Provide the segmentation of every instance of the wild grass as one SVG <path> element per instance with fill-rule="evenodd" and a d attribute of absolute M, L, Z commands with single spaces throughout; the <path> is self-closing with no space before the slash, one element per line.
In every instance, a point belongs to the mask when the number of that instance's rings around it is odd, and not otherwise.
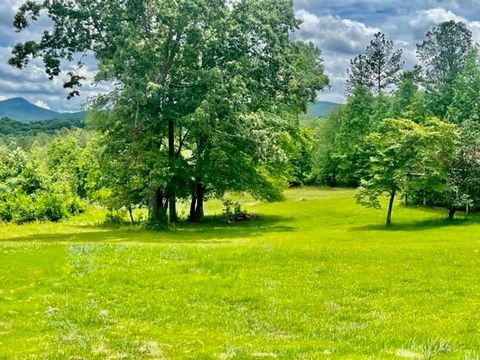
<path fill-rule="evenodd" d="M 365 209 L 355 204 L 352 190 L 288 189 L 284 203 L 258 204 L 246 199 L 248 210 L 259 215 L 258 221 L 230 224 L 212 221 L 202 225 L 180 224 L 174 229 L 162 232 L 150 232 L 137 227 L 106 228 L 95 225 L 96 213 L 59 224 L 1 225 L 0 232 L 0 358 L 11 359 L 321 359 L 479 359 L 480 352 L 480 223 L 470 220 L 444 221 L 446 213 L 433 209 L 413 209 L 397 206 L 394 211 L 394 227 L 383 228 L 384 211 Z M 210 203 L 211 213 L 219 213 L 220 203 Z"/>

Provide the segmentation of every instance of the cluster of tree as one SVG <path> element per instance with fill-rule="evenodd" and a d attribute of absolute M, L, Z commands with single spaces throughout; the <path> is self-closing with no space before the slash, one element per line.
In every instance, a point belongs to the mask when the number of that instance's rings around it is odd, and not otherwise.
<path fill-rule="evenodd" d="M 379 197 L 388 192 L 390 198 L 387 219 L 387 225 L 391 222 L 392 206 L 396 195 L 401 193 L 408 204 L 427 204 L 444 206 L 449 209 L 449 218 L 453 219 L 456 210 L 463 209 L 480 208 L 480 120 L 479 116 L 480 72 L 479 54 L 470 31 L 462 22 L 448 21 L 437 26 L 427 33 L 424 41 L 417 45 L 417 52 L 421 65 L 407 71 L 402 70 L 401 52 L 394 50 L 393 43 L 386 41 L 383 34 L 376 34 L 365 53 L 352 60 L 347 84 L 350 94 L 346 105 L 329 114 L 317 129 L 312 162 L 315 181 L 336 186 L 359 186 L 358 201 L 368 206 L 379 206 Z"/>
<path fill-rule="evenodd" d="M 0 220 L 7 222 L 12 221 L 21 223 L 38 220 L 57 221 L 70 215 L 77 214 L 84 211 L 88 195 L 93 193 L 96 182 L 92 177 L 96 174 L 95 170 L 98 166 L 97 159 L 92 147 L 87 146 L 87 136 L 85 132 L 79 130 L 64 131 L 57 136 L 51 138 L 44 144 L 35 142 L 28 151 L 14 145 L 6 146 L 0 146 Z"/>
<path fill-rule="evenodd" d="M 63 129 L 82 128 L 86 127 L 83 119 L 55 119 L 47 120 L 25 123 L 7 118 L 0 118 L 0 137 L 9 137 L 13 138 L 31 136 L 35 136 L 42 133 L 49 135 L 52 135 Z"/>
<path fill-rule="evenodd" d="M 227 190 L 246 191 L 261 199 L 275 199 L 281 197 L 278 186 L 293 178 L 293 182 L 301 181 L 306 171 L 302 159 L 309 146 L 308 137 L 298 127 L 298 114 L 306 110 L 306 106 L 327 83 L 319 50 L 314 45 L 292 40 L 291 33 L 299 27 L 291 0 L 241 0 L 232 2 L 223 0 L 146 0 L 138 1 L 100 0 L 93 2 L 81 0 L 28 1 L 19 9 L 14 22 L 17 31 L 22 31 L 44 14 L 50 18 L 51 28 L 45 31 L 39 41 L 28 41 L 15 46 L 9 64 L 23 69 L 33 58 L 42 58 L 47 73 L 52 79 L 60 74 L 63 60 L 76 60 L 79 53 L 93 55 L 99 63 L 95 81 L 106 81 L 113 87 L 111 92 L 95 99 L 90 124 L 100 135 L 102 183 L 110 189 L 112 206 L 128 208 L 144 207 L 149 209 L 149 219 L 153 225 L 177 221 L 176 202 L 180 199 L 191 201 L 189 219 L 196 222 L 202 219 L 205 198 L 222 195 Z M 84 79 L 81 71 L 71 71 L 64 86 L 71 89 L 70 96 L 76 96 Z M 85 57 L 81 55 L 77 66 L 82 67 Z"/>

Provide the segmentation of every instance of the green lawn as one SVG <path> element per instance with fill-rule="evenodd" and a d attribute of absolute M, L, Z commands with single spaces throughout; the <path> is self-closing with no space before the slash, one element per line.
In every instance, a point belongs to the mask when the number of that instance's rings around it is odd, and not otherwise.
<path fill-rule="evenodd" d="M 444 359 L 480 359 L 480 223 L 459 220 L 452 224 L 441 220 L 446 214 L 436 210 L 395 208 L 393 228 L 383 228 L 384 210 L 367 210 L 355 204 L 351 190 L 300 189 L 286 191 L 287 202 L 247 205 L 249 210 L 260 215 L 260 220 L 232 225 L 217 223 L 194 226 L 186 224 L 166 232 L 148 232 L 138 229 L 109 229 L 78 222 L 0 227 L 0 359 L 281 359 Z"/>

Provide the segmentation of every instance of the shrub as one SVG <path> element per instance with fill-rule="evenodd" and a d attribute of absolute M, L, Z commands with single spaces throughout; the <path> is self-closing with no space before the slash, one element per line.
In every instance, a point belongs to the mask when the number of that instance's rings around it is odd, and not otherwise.
<path fill-rule="evenodd" d="M 253 216 L 248 214 L 246 211 L 242 209 L 239 202 L 234 202 L 228 199 L 223 199 L 223 215 L 224 219 L 228 222 L 235 222 L 249 220 L 256 218 Z"/>
<path fill-rule="evenodd" d="M 12 209 L 12 220 L 20 224 L 31 222 L 37 220 L 37 211 L 34 203 L 31 197 L 23 193 L 18 193 L 13 197 L 9 198 L 7 201 L 9 202 Z"/>
<path fill-rule="evenodd" d="M 42 220 L 47 220 L 55 222 L 60 220 L 68 215 L 64 209 L 64 205 L 61 197 L 55 194 L 43 193 L 37 197 L 36 205 L 37 207 L 37 219 Z"/>

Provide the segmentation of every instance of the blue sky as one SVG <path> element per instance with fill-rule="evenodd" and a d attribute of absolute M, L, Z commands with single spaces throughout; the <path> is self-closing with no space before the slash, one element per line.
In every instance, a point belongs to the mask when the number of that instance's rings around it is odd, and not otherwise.
<path fill-rule="evenodd" d="M 403 49 L 406 68 L 415 65 L 415 44 L 421 41 L 428 29 L 443 21 L 454 19 L 466 22 L 472 31 L 476 41 L 480 43 L 480 0 L 304 0 L 294 0 L 297 16 L 304 21 L 299 31 L 294 35 L 298 38 L 313 42 L 322 49 L 327 74 L 331 80 L 331 88 L 319 94 L 319 100 L 344 101 L 344 82 L 349 59 L 362 52 L 375 32 L 382 31 L 395 42 L 396 46 Z M 21 72 L 6 64 L 12 48 L 16 42 L 37 37 L 41 25 L 21 34 L 16 34 L 11 25 L 14 12 L 25 0 L 0 0 L 0 99 L 21 96 L 39 105 L 61 111 L 77 111 L 86 100 L 104 89 L 89 85 L 82 87 L 82 97 L 68 101 L 60 79 L 49 81 L 42 71 L 39 64 L 34 64 Z M 91 78 L 95 70 L 95 65 L 93 61 L 84 69 L 85 75 Z"/>

